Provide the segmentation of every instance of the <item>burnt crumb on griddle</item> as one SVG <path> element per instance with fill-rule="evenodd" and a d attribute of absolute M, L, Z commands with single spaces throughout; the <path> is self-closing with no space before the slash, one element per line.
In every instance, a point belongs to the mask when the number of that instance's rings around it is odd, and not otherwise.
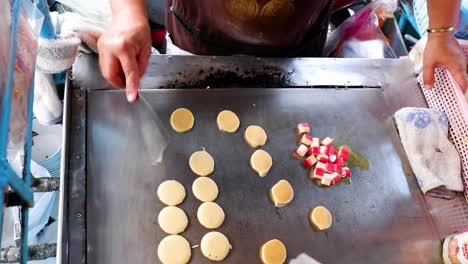
<path fill-rule="evenodd" d="M 275 214 L 277 214 L 278 215 L 281 220 L 282 218 L 282 216 L 280 212 L 279 213 L 279 208 L 275 208 Z"/>
<path fill-rule="evenodd" d="M 284 72 L 283 70 L 270 66 L 265 66 L 263 69 L 256 71 L 250 69 L 246 70 L 240 71 L 238 67 L 233 70 L 214 69 L 212 66 L 206 72 L 202 69 L 196 71 L 195 74 L 184 74 L 184 76 L 171 81 L 162 87 L 167 88 L 204 88 L 208 87 L 213 88 L 237 88 L 241 87 L 258 88 L 270 88 L 291 87 L 292 83 L 290 77 L 291 73 Z"/>

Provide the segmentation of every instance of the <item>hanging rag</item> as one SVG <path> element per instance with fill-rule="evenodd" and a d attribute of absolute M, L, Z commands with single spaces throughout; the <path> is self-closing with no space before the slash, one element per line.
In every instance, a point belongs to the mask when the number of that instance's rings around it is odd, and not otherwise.
<path fill-rule="evenodd" d="M 63 109 L 62 103 L 59 99 L 56 89 L 52 74 L 63 72 L 71 67 L 75 60 L 79 49 L 88 52 L 92 51 L 97 52 L 97 41 L 104 29 L 95 25 L 89 20 L 78 14 L 69 12 L 61 14 L 53 11 L 50 15 L 51 23 L 57 36 L 56 38 L 47 39 L 45 38 L 39 38 L 38 45 L 39 45 L 36 65 L 35 82 L 34 113 L 40 123 L 45 124 L 54 124 L 61 121 Z"/>

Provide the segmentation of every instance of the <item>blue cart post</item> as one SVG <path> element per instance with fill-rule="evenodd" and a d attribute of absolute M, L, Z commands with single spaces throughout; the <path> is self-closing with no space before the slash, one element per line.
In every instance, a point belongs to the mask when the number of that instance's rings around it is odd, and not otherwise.
<path fill-rule="evenodd" d="M 18 23 L 20 4 L 20 0 L 13 0 L 11 28 L 11 46 L 8 64 L 8 79 L 4 88 L 4 94 L 2 100 L 0 127 L 0 190 L 4 190 L 9 186 L 20 198 L 22 202 L 21 209 L 21 250 L 20 263 L 25 264 L 28 260 L 28 235 L 29 207 L 32 207 L 34 202 L 33 193 L 31 186 L 31 174 L 30 167 L 32 139 L 33 99 L 34 93 L 33 87 L 34 83 L 31 78 L 28 96 L 27 119 L 28 120 L 26 141 L 24 149 L 25 153 L 23 176 L 22 178 L 14 172 L 7 159 L 7 155 L 8 139 L 12 100 L 15 73 L 14 69 L 15 65 L 17 45 Z M 0 223 L 3 228 L 4 205 L 5 206 L 4 196 L 2 193 L 0 200 L 3 205 L 0 210 Z M 2 234 L 2 230 L 0 227 L 0 238 Z"/>

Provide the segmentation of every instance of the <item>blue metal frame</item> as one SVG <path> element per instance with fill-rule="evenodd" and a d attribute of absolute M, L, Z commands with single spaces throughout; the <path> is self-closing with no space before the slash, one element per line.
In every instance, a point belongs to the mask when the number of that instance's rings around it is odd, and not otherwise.
<path fill-rule="evenodd" d="M 1 117 L 0 124 L 0 192 L 9 186 L 16 192 L 23 201 L 23 205 L 21 209 L 21 254 L 20 263 L 26 264 L 28 259 L 28 233 L 29 207 L 33 206 L 34 201 L 32 188 L 30 187 L 31 183 L 31 173 L 30 169 L 32 138 L 32 130 L 34 86 L 33 80 L 34 76 L 31 76 L 31 84 L 29 88 L 28 99 L 27 120 L 28 118 L 26 143 L 24 148 L 25 154 L 23 174 L 22 179 L 15 173 L 8 162 L 7 157 L 8 138 L 12 100 L 14 81 L 14 70 L 16 58 L 18 26 L 18 20 L 20 9 L 20 0 L 14 0 L 13 3 L 12 13 L 11 46 L 8 69 L 8 81 L 2 101 Z M 0 206 L 0 238 L 2 233 L 4 206 Z M 0 202 L 4 205 L 4 195 L 0 194 Z"/>

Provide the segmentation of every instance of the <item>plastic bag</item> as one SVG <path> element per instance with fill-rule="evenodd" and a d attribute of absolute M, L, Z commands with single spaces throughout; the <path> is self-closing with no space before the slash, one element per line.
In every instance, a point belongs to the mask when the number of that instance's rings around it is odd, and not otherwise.
<path fill-rule="evenodd" d="M 7 149 L 7 159 L 11 161 L 14 159 L 19 149 L 23 148 L 27 131 L 27 114 L 29 95 L 31 91 L 35 68 L 35 64 L 37 52 L 37 37 L 41 28 L 43 17 L 42 13 L 29 1 L 20 1 L 20 10 L 18 18 L 18 30 L 16 38 L 17 47 L 16 50 L 16 59 L 14 67 L 14 81 L 13 86 L 10 118 L 9 131 L 9 141 Z"/>
<path fill-rule="evenodd" d="M 141 129 L 140 128 L 141 138 L 144 143 L 147 153 L 151 159 L 152 165 L 156 165 L 162 161 L 164 152 L 168 144 L 169 140 L 169 134 L 166 130 L 164 124 L 161 120 L 158 115 L 146 99 L 144 94 L 140 92 L 138 102 L 134 103 L 133 105 L 142 121 L 139 122 Z"/>
<path fill-rule="evenodd" d="M 11 22 L 10 3 L 9 1 L 5 1 L 0 9 L 0 36 L 2 36 L 0 39 L 0 59 L 0 76 L 0 98 L 3 98 L 3 92 L 5 91 L 8 79 L 8 73 L 9 75 L 8 66 L 8 59 L 2 59 L 4 58 L 8 58 L 10 53 L 11 32 L 11 28 L 10 26 Z"/>
<path fill-rule="evenodd" d="M 29 243 L 38 243 L 40 231 L 43 230 L 49 221 L 54 205 L 58 195 L 58 192 L 34 192 L 34 207 L 29 209 L 28 234 Z M 21 238 L 21 232 L 20 219 L 21 221 L 20 207 L 13 207 L 5 208 L 5 214 L 3 228 L 2 239 L 1 244 L 2 248 L 13 246 L 17 246 L 16 242 Z M 35 162 L 31 160 L 31 172 L 35 177 L 39 178 L 52 177 L 46 169 Z M 20 154 L 11 162 L 11 166 L 16 173 L 20 175 L 23 168 L 23 165 L 21 161 Z"/>
<path fill-rule="evenodd" d="M 348 19 L 331 33 L 324 47 L 324 55 L 331 57 L 372 58 L 396 58 L 396 53 L 392 50 L 380 28 L 388 17 L 392 15 L 397 6 L 396 2 L 392 0 L 376 1 L 365 7 Z"/>

